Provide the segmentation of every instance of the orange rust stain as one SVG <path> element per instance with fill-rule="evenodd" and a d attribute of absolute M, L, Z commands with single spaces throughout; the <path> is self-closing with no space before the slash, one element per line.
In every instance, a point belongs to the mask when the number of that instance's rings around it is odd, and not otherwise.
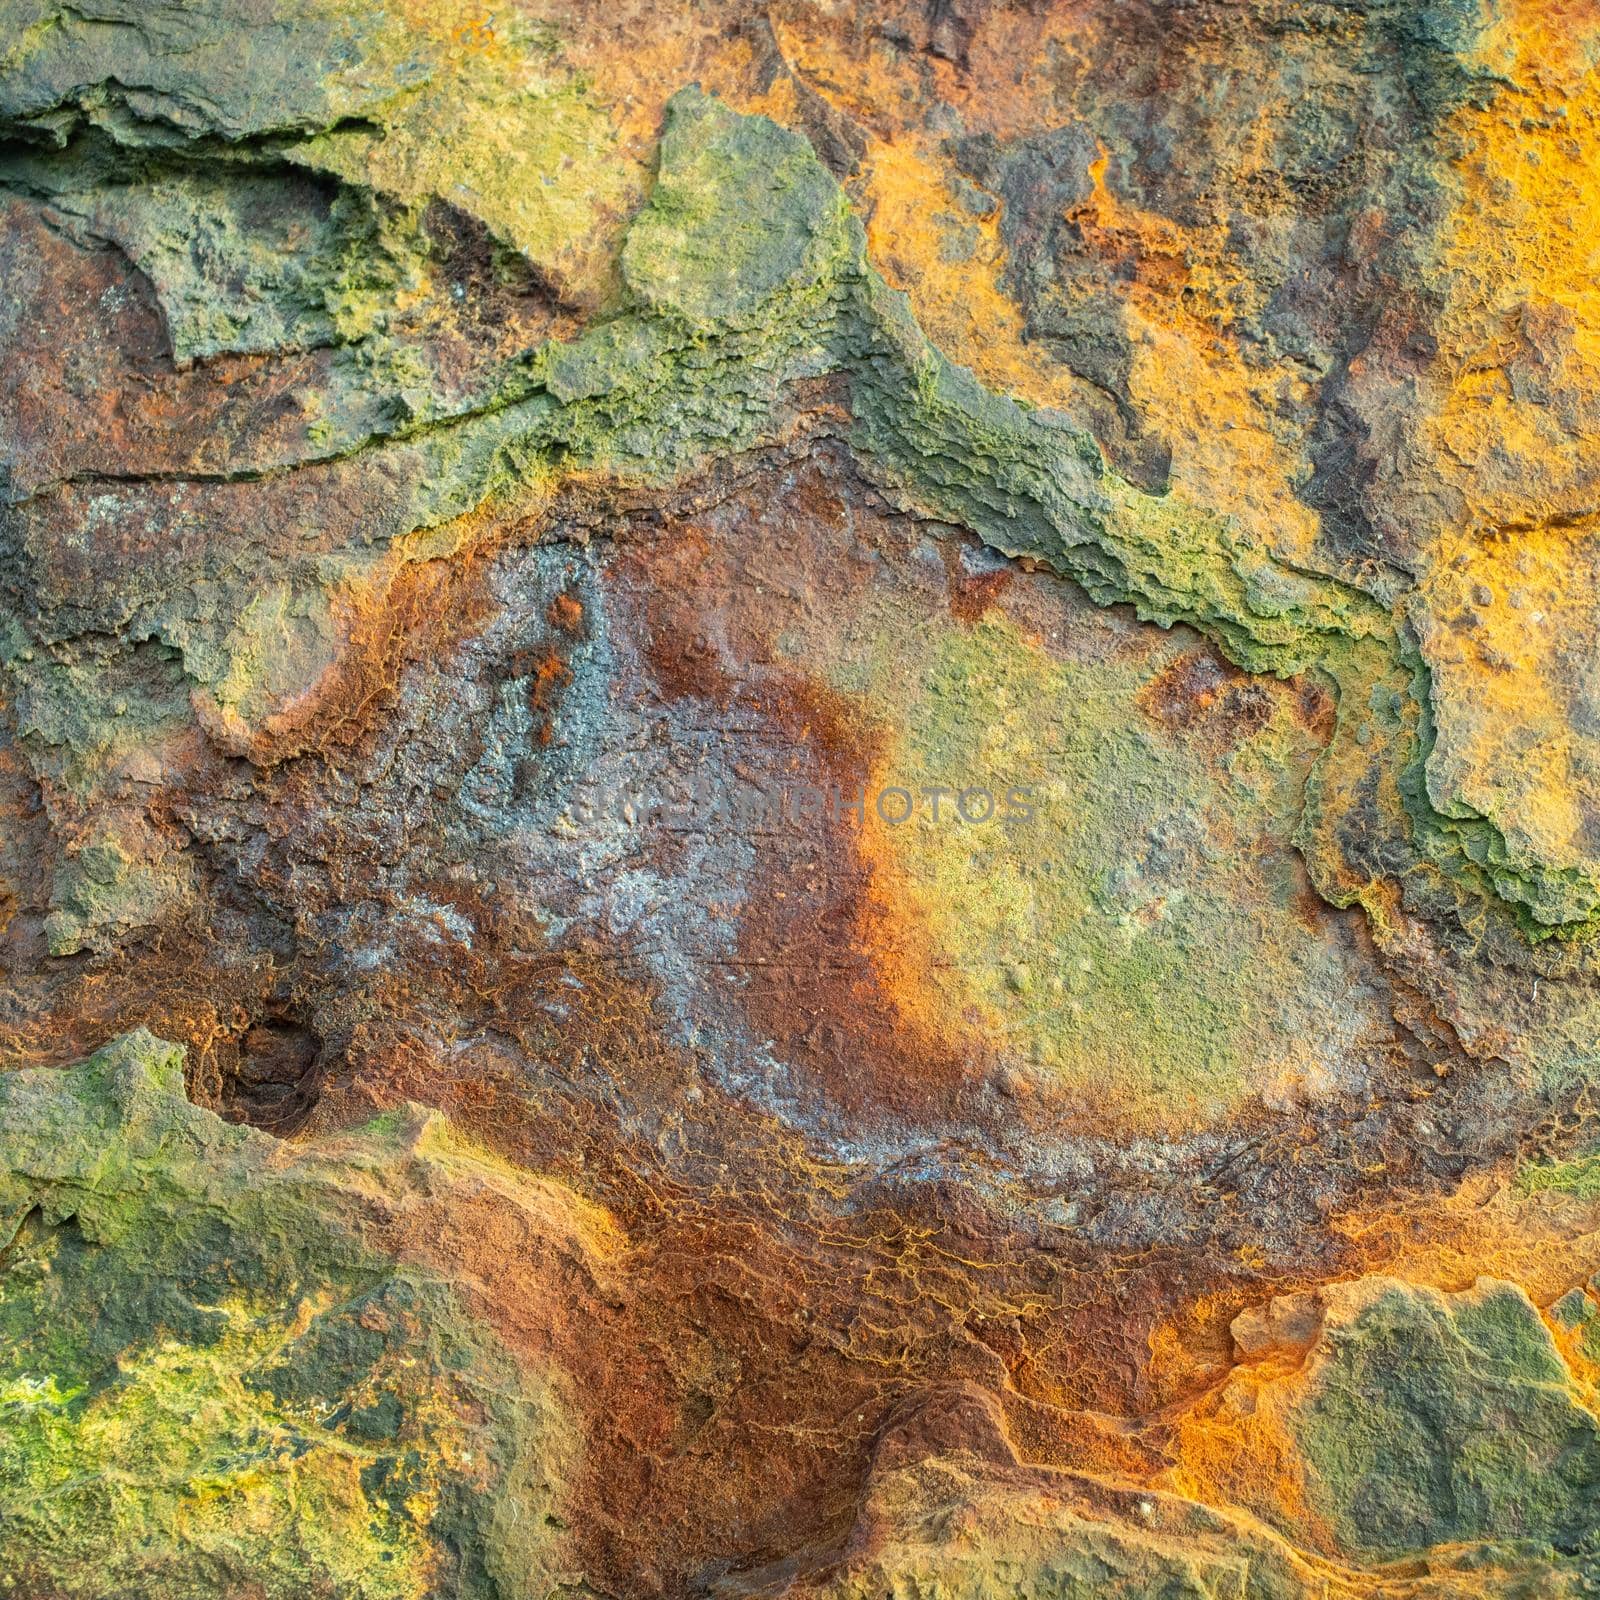
<path fill-rule="evenodd" d="M 575 634 L 581 630 L 584 620 L 584 610 L 581 602 L 569 593 L 563 592 L 553 599 L 546 613 L 547 620 L 551 625 L 566 633 Z"/>
<path fill-rule="evenodd" d="M 1205 744 L 1221 752 L 1268 725 L 1275 711 L 1278 697 L 1270 687 L 1228 663 L 1209 647 L 1199 647 L 1177 658 L 1139 694 L 1139 707 L 1168 730 L 1183 734 L 1199 734 Z"/>

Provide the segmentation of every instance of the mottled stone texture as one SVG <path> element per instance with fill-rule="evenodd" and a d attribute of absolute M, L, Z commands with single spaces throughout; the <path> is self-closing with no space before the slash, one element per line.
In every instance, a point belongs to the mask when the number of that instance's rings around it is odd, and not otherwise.
<path fill-rule="evenodd" d="M 930 0 L 468 5 L 465 0 L 0 0 L 0 1594 L 15 1600 L 1100 1600 L 1492 1600 L 1600 1593 L 1600 392 L 1600 9 L 1590 0 Z"/>

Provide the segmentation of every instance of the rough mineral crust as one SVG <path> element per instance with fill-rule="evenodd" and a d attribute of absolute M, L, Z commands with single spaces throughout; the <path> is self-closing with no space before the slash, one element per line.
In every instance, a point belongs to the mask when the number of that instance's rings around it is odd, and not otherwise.
<path fill-rule="evenodd" d="M 1600 1592 L 1600 123 L 1600 9 L 1590 0 L 714 0 L 678 6 L 545 0 L 0 0 L 0 1594 L 16 1600 L 1326 1600 L 1575 1597 Z"/>

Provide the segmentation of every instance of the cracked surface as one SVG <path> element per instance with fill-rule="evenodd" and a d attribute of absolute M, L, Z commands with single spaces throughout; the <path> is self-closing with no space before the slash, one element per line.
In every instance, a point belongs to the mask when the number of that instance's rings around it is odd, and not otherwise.
<path fill-rule="evenodd" d="M 1597 1583 L 1594 1076 L 1600 1030 L 1593 359 L 1600 332 L 1589 241 L 1600 17 L 1578 0 L 1327 5 L 552 6 L 1 3 L 0 59 L 0 1207 L 0 1504 L 23 1595 L 708 1596 L 1578 1596 Z"/>

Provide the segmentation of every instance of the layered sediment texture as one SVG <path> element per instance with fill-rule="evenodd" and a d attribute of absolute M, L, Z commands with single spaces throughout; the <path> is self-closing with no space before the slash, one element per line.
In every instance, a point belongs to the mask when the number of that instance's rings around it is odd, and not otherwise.
<path fill-rule="evenodd" d="M 1579 1596 L 1600 1582 L 1600 1133 L 1589 1090 L 1600 1064 L 1600 308 L 1593 229 L 1600 144 L 1600 15 L 1586 0 L 1341 4 L 515 5 L 0 0 L 0 1526 L 17 1596 L 286 1596 Z"/>

